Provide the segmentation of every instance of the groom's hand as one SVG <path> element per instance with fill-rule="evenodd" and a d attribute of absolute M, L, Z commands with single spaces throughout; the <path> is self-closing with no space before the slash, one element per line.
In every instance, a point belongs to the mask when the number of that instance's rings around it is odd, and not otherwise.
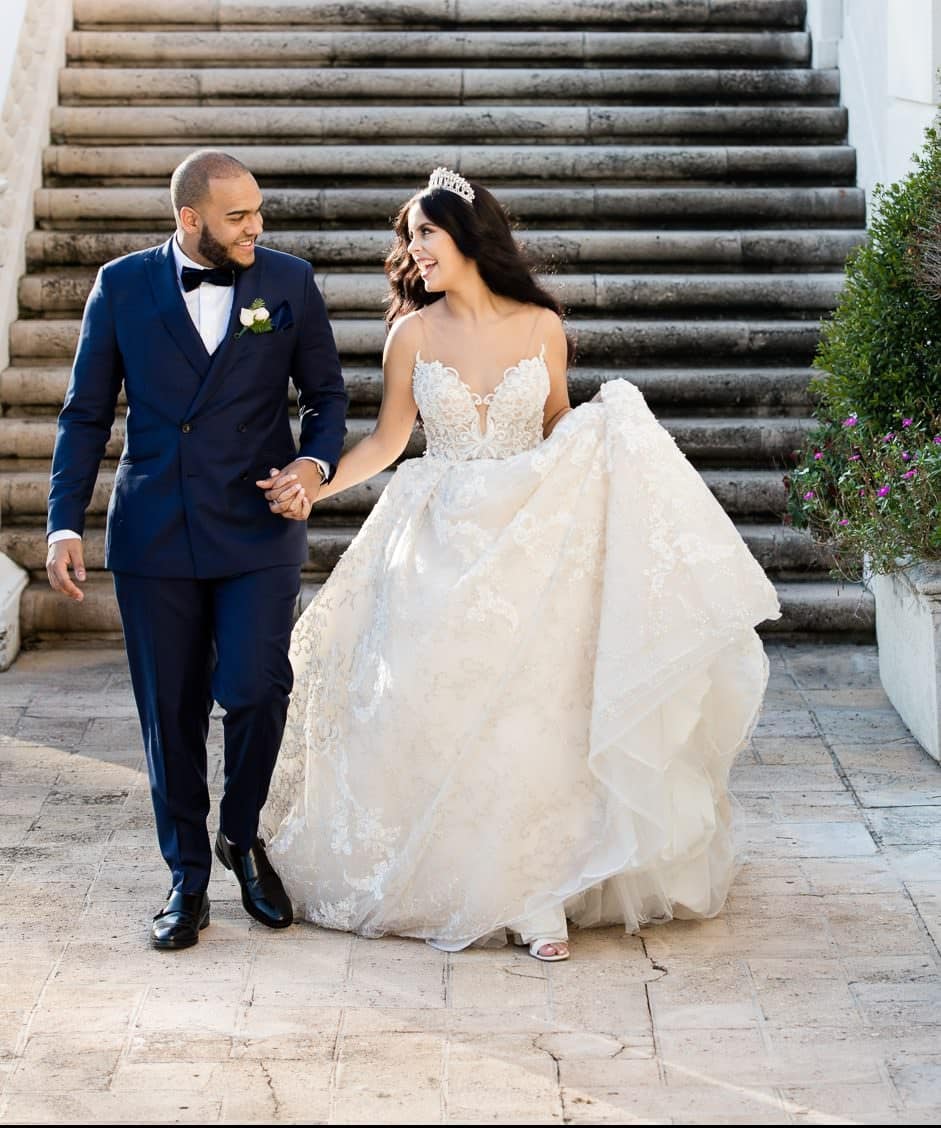
<path fill-rule="evenodd" d="M 84 592 L 69 578 L 69 569 L 71 568 L 77 581 L 84 583 L 86 576 L 81 538 L 66 538 L 49 545 L 46 566 L 49 582 L 53 590 L 61 593 L 78 602 L 84 601 Z"/>
<path fill-rule="evenodd" d="M 302 459 L 291 463 L 282 470 L 271 468 L 268 478 L 256 481 L 256 485 L 264 491 L 271 511 L 288 519 L 307 521 L 321 485 L 321 477 L 316 465 L 308 460 Z"/>

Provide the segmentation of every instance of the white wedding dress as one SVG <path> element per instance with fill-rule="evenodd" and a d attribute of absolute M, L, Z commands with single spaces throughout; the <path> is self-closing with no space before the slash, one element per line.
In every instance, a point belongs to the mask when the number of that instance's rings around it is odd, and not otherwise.
<path fill-rule="evenodd" d="M 446 947 L 505 942 L 507 929 L 561 907 L 578 926 L 623 922 L 629 930 L 673 917 L 709 917 L 721 910 L 734 871 L 728 769 L 756 719 L 767 680 L 767 660 L 754 626 L 780 614 L 774 589 L 722 509 L 633 385 L 618 379 L 563 418 L 547 441 L 541 434 L 549 377 L 542 355 L 522 360 L 506 372 L 481 421 L 476 400 L 455 369 L 417 357 L 412 380 L 427 438 L 426 456 L 402 463 L 360 532 L 295 627 L 291 654 L 296 680 L 284 740 L 262 821 L 272 860 L 301 916 L 322 926 L 376 936 L 388 933 L 431 939 Z"/>

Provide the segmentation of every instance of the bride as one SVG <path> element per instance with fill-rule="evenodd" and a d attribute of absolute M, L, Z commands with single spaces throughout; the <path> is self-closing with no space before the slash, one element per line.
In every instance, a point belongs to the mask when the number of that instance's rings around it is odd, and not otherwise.
<path fill-rule="evenodd" d="M 722 509 L 630 382 L 610 381 L 590 403 L 570 409 L 566 383 L 568 347 L 558 304 L 535 280 L 513 238 L 505 213 L 487 189 L 440 168 L 399 213 L 387 268 L 392 290 L 381 409 L 374 431 L 345 454 L 318 500 L 368 479 L 402 455 L 420 413 L 426 455 L 403 462 L 334 572 L 295 626 L 292 647 L 295 684 L 283 745 L 263 817 L 271 857 L 302 917 L 320 925 L 373 937 L 389 933 L 423 938 L 445 951 L 515 939 L 544 961 L 568 958 L 567 919 L 582 927 L 622 922 L 631 931 L 648 922 L 715 915 L 723 907 L 733 869 L 728 769 L 756 719 L 767 680 L 767 660 L 754 626 L 779 614 L 775 592 Z M 272 504 L 295 486 L 280 478 L 267 494 Z"/>

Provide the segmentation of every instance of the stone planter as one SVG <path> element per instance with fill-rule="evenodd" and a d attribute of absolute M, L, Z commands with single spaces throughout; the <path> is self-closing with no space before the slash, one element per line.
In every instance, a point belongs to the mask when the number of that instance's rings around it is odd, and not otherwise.
<path fill-rule="evenodd" d="M 934 563 L 913 566 L 903 571 L 889 575 L 870 576 L 868 583 L 875 598 L 880 677 L 888 697 L 913 735 L 932 757 L 941 762 L 941 564 Z"/>

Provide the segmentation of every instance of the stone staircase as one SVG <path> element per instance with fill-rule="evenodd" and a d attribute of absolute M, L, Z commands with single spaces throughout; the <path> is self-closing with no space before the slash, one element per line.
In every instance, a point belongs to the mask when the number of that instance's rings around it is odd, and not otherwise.
<path fill-rule="evenodd" d="M 46 587 L 44 527 L 49 461 L 84 300 L 102 261 L 162 241 L 173 227 L 166 181 L 175 164 L 192 148 L 211 143 L 240 156 L 255 172 L 267 196 L 264 243 L 311 259 L 329 306 L 352 400 L 349 442 L 369 431 L 381 391 L 383 258 L 389 243 L 389 217 L 437 164 L 487 182 L 520 221 L 529 248 L 551 273 L 578 340 L 578 363 L 570 375 L 574 402 L 590 397 L 602 381 L 623 376 L 635 382 L 728 511 L 779 589 L 785 615 L 772 632 L 848 638 L 872 633 L 872 601 L 858 588 L 831 583 L 821 551 L 781 522 L 788 455 L 811 426 L 808 386 L 819 318 L 835 304 L 844 257 L 864 236 L 864 200 L 856 187 L 836 71 L 811 70 L 803 0 L 533 0 L 516 8 L 489 0 L 404 0 L 356 3 L 339 0 L 166 0 L 152 12 L 132 0 L 75 0 L 76 16 L 28 246 L 8 369 L 0 375 L 0 547 L 33 574 L 22 605 L 26 638 L 102 635 L 119 629 L 110 581 L 102 570 L 104 513 L 124 427 L 118 418 L 90 509 L 86 554 L 91 574 L 82 606 L 54 597 Z M 382 476 L 320 506 L 311 524 L 307 595 L 328 574 L 389 477 Z"/>

